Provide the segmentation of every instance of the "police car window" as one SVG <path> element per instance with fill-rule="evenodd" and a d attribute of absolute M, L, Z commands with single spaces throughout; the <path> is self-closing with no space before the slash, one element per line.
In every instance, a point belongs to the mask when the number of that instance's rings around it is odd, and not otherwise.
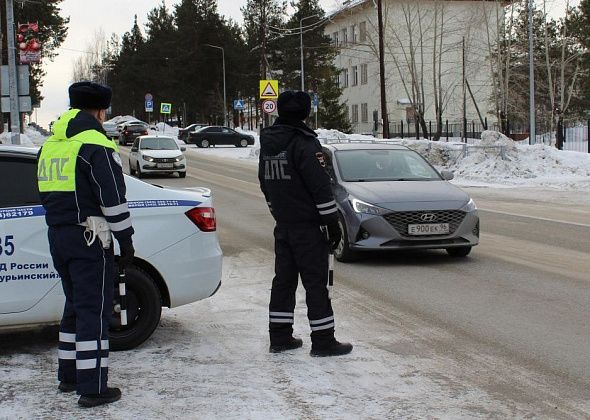
<path fill-rule="evenodd" d="M 0 157 L 0 207 L 11 207 L 38 204 L 40 204 L 40 200 L 37 183 L 37 163 L 36 159 L 19 158 L 11 157 Z"/>

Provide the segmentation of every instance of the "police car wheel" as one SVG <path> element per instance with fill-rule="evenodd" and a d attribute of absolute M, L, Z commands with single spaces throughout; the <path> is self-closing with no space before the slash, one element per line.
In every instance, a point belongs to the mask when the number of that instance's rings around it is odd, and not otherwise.
<path fill-rule="evenodd" d="M 340 242 L 334 252 L 335 259 L 341 262 L 352 262 L 358 258 L 358 253 L 354 252 L 350 248 L 346 226 L 343 216 L 339 214 L 338 222 L 342 233 L 342 238 Z"/>
<path fill-rule="evenodd" d="M 161 296 L 158 288 L 154 280 L 145 271 L 133 266 L 129 266 L 126 271 L 127 307 L 128 325 L 124 326 L 120 325 L 120 317 L 119 313 L 113 312 L 109 333 L 110 345 L 110 349 L 115 351 L 128 350 L 137 347 L 150 337 L 158 325 L 161 317 Z"/>

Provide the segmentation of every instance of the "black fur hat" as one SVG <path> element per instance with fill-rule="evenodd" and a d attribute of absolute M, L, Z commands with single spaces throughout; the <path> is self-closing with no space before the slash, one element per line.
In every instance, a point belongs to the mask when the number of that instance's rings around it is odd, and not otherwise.
<path fill-rule="evenodd" d="M 300 91 L 285 91 L 279 95 L 277 103 L 278 113 L 280 117 L 281 117 L 303 121 L 310 115 L 311 109 L 311 97 L 306 92 Z"/>
<path fill-rule="evenodd" d="M 112 95 L 112 91 L 110 87 L 91 82 L 78 82 L 71 85 L 69 89 L 70 107 L 77 109 L 96 109 L 94 110 L 108 109 L 110 106 Z"/>

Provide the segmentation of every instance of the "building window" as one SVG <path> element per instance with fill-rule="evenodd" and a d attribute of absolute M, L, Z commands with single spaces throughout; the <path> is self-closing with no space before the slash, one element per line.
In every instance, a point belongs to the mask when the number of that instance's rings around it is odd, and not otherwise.
<path fill-rule="evenodd" d="M 368 123 L 368 105 L 367 103 L 363 103 L 362 105 L 361 103 L 361 122 L 366 123 Z"/>
<path fill-rule="evenodd" d="M 347 28 L 343 28 L 341 31 L 342 38 L 341 43 L 342 41 L 342 45 L 346 45 L 348 42 L 348 32 Z"/>
<path fill-rule="evenodd" d="M 364 85 L 368 83 L 368 65 L 366 64 L 362 64 L 361 67 L 361 84 Z"/>
<path fill-rule="evenodd" d="M 356 125 L 359 121 L 358 109 L 358 105 L 356 104 L 352 106 L 351 122 Z"/>
<path fill-rule="evenodd" d="M 359 25 L 359 40 L 361 43 L 367 41 L 367 37 L 366 22 L 361 22 Z"/>
<path fill-rule="evenodd" d="M 352 86 L 357 86 L 358 84 L 358 66 L 352 66 Z"/>
<path fill-rule="evenodd" d="M 342 74 L 341 87 L 343 88 L 347 88 L 349 85 L 349 74 L 348 69 L 344 69 L 342 70 Z"/>
<path fill-rule="evenodd" d="M 334 32 L 332 35 L 332 41 L 335 46 L 338 46 L 339 44 L 339 36 L 338 32 Z"/>
<path fill-rule="evenodd" d="M 352 44 L 356 44 L 357 42 L 357 29 L 356 25 L 352 25 L 351 28 L 351 33 L 350 40 Z"/>

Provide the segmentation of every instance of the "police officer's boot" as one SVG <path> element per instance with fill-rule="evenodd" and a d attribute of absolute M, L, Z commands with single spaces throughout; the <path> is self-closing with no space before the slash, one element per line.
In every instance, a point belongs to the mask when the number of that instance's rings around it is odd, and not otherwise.
<path fill-rule="evenodd" d="M 352 344 L 348 343 L 341 343 L 334 339 L 326 344 L 323 343 L 319 344 L 312 344 L 310 355 L 315 357 L 338 356 L 347 354 L 351 352 L 353 348 Z"/>
<path fill-rule="evenodd" d="M 274 353 L 278 353 L 289 350 L 296 349 L 302 347 L 303 342 L 302 339 L 290 336 L 286 341 L 278 342 L 271 342 L 269 349 L 269 352 Z"/>
<path fill-rule="evenodd" d="M 78 401 L 78 404 L 83 407 L 93 407 L 118 401 L 121 397 L 121 392 L 119 388 L 107 388 L 107 390 L 101 394 L 81 395 Z"/>
<path fill-rule="evenodd" d="M 76 384 L 74 383 L 70 383 L 62 381 L 61 380 L 58 387 L 59 391 L 64 392 L 62 393 L 67 393 L 71 392 L 76 391 Z"/>

